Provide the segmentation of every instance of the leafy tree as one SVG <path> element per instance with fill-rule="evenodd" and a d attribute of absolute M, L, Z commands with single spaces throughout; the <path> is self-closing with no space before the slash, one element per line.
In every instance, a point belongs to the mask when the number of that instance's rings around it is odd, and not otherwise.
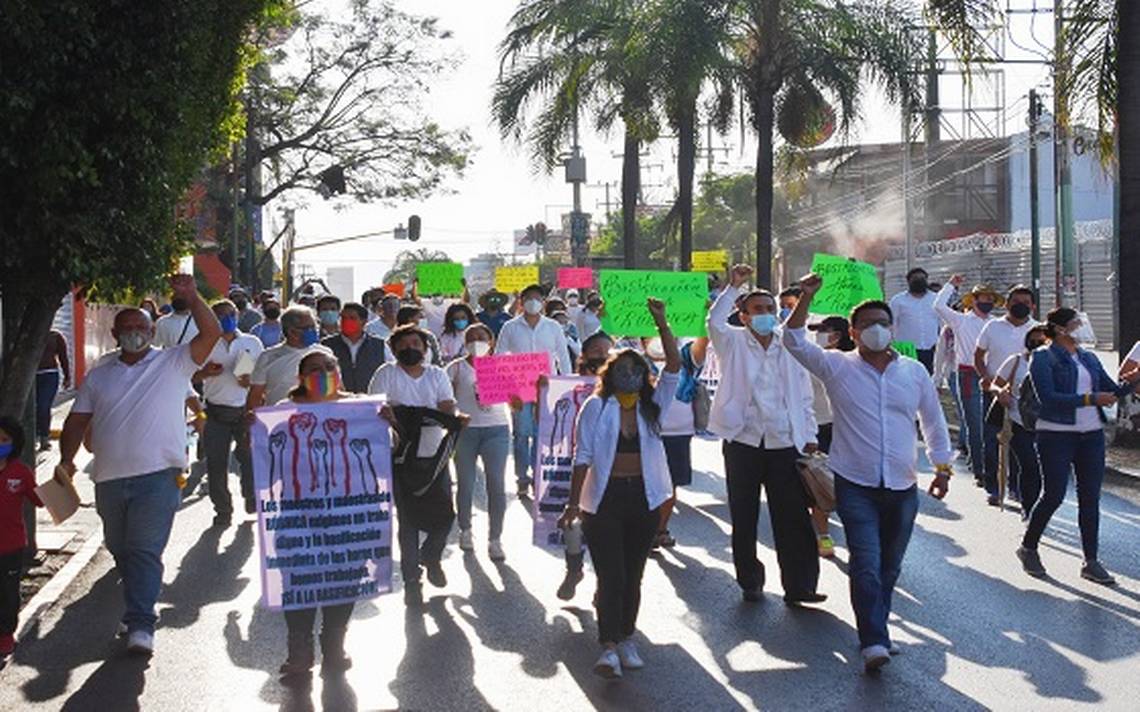
<path fill-rule="evenodd" d="M 74 284 L 107 295 L 119 290 L 155 288 L 188 246 L 187 233 L 176 229 L 175 205 L 212 150 L 225 145 L 240 127 L 237 105 L 251 24 L 282 10 L 273 0 L 153 0 L 141 4 L 117 0 L 95 3 L 72 0 L 10 0 L 3 5 L 0 38 L 0 105 L 5 107 L 0 129 L 0 205 L 0 294 L 3 300 L 5 341 L 0 382 L 0 415 L 22 414 L 43 345 L 57 307 Z"/>
<path fill-rule="evenodd" d="M 446 262 L 451 260 L 445 252 L 428 248 L 419 248 L 412 250 L 404 250 L 399 253 L 392 268 L 384 275 L 383 282 L 387 284 L 396 282 L 409 283 L 415 278 L 415 264 L 422 262 Z"/>
<path fill-rule="evenodd" d="M 329 191 L 320 178 L 326 170 L 343 171 L 345 195 L 359 202 L 389 202 L 422 198 L 438 190 L 449 176 L 461 174 L 467 166 L 471 140 L 465 131 L 446 131 L 425 116 L 421 103 L 427 84 L 455 65 L 444 49 L 450 34 L 433 19 L 398 11 L 389 0 L 352 0 L 347 13 L 334 15 L 332 8 L 310 9 L 302 2 L 292 22 L 286 27 L 265 26 L 257 39 L 262 59 L 253 67 L 244 97 L 248 119 L 250 160 L 265 162 L 270 168 L 265 191 L 249 199 L 260 207 L 291 191 Z"/>

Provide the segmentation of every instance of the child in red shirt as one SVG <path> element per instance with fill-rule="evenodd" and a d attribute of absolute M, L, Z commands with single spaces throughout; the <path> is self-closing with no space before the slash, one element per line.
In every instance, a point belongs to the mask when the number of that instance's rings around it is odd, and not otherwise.
<path fill-rule="evenodd" d="M 16 419 L 0 416 L 0 657 L 11 655 L 15 646 L 15 633 L 20 605 L 20 582 L 22 567 L 23 551 L 28 542 L 22 512 L 23 499 L 27 498 L 37 506 L 43 506 L 34 491 L 36 484 L 34 471 L 18 459 L 25 445 L 25 431 Z"/>

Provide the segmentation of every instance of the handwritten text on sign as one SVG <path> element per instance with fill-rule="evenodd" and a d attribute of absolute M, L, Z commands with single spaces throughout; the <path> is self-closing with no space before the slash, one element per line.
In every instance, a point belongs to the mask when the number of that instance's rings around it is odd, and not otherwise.
<path fill-rule="evenodd" d="M 575 427 L 578 413 L 586 400 L 594 391 L 597 379 L 593 377 L 571 376 L 552 376 L 538 395 L 538 443 L 536 448 L 534 518 L 533 543 L 538 546 L 563 546 L 562 532 L 556 525 L 569 500 L 574 449 L 576 436 Z"/>
<path fill-rule="evenodd" d="M 445 262 L 425 262 L 416 264 L 416 270 L 418 282 L 418 293 L 422 295 L 459 295 L 464 291 L 462 282 L 464 275 L 463 266 L 457 263 Z"/>
<path fill-rule="evenodd" d="M 591 289 L 594 285 L 594 276 L 592 268 L 559 268 L 557 272 L 557 284 L 560 289 Z"/>
<path fill-rule="evenodd" d="M 695 272 L 704 272 L 717 273 L 724 272 L 727 268 L 728 255 L 726 250 L 713 250 L 711 251 L 694 251 L 692 254 L 692 270 Z"/>
<path fill-rule="evenodd" d="M 388 428 L 377 414 L 383 402 L 374 398 L 313 404 L 290 404 L 257 409 L 251 432 L 255 496 L 257 501 L 263 602 L 271 609 L 295 609 L 346 603 L 375 596 L 391 589 L 392 558 L 391 495 L 391 460 Z"/>
<path fill-rule="evenodd" d="M 821 276 L 823 280 L 822 288 L 813 300 L 809 311 L 814 314 L 847 316 L 853 307 L 867 299 L 882 299 L 883 294 L 874 265 L 837 256 L 818 253 L 813 256 L 811 271 Z"/>
<path fill-rule="evenodd" d="M 524 265 L 520 266 L 501 266 L 495 268 L 495 288 L 507 294 L 514 294 L 539 281 L 539 269 L 537 265 Z"/>
<path fill-rule="evenodd" d="M 646 304 L 647 298 L 651 296 L 662 300 L 666 305 L 666 316 L 675 336 L 706 336 L 705 322 L 708 302 L 708 282 L 704 273 L 683 273 L 630 270 L 601 270 L 598 281 L 601 296 L 605 303 L 601 329 L 612 336 L 652 336 L 657 334 L 657 329 Z"/>
<path fill-rule="evenodd" d="M 508 354 L 474 358 L 478 398 L 481 404 L 486 405 L 509 402 L 512 396 L 518 396 L 523 402 L 534 402 L 536 398 L 536 383 L 540 375 L 550 375 L 550 355 L 544 351 L 536 353 Z"/>

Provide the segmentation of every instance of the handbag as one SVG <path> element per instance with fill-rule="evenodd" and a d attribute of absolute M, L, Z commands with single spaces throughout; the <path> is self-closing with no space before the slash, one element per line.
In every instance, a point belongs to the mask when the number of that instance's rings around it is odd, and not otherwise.
<path fill-rule="evenodd" d="M 1041 403 L 1030 373 L 1022 382 L 1018 396 L 1018 407 L 1022 422 L 1022 427 L 1027 431 L 1034 433 L 1041 408 Z"/>
<path fill-rule="evenodd" d="M 828 464 L 828 455 L 816 452 L 815 454 L 799 458 L 796 462 L 796 467 L 802 481 L 811 506 L 825 512 L 831 512 L 835 510 L 836 504 L 834 476 Z"/>
<path fill-rule="evenodd" d="M 999 430 L 1003 428 L 1006 415 L 1006 409 L 995 396 L 994 397 L 986 414 L 985 421 L 987 425 L 990 425 Z M 1021 356 L 1019 355 L 1015 361 L 1010 371 L 1005 380 L 1007 384 L 1012 383 L 1015 375 L 1020 363 Z"/>

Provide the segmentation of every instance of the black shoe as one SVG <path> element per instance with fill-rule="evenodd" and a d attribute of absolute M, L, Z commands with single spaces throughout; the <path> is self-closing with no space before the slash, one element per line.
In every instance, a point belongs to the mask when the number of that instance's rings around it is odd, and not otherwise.
<path fill-rule="evenodd" d="M 763 600 L 763 594 L 762 585 L 751 589 L 742 589 L 742 597 L 745 602 L 758 602 Z"/>
<path fill-rule="evenodd" d="M 1028 575 L 1039 578 L 1046 577 L 1046 571 L 1036 550 L 1031 550 L 1024 547 L 1020 547 L 1016 550 L 1016 554 L 1021 562 L 1024 570 Z"/>
<path fill-rule="evenodd" d="M 581 569 L 577 570 L 567 570 L 565 576 L 556 593 L 557 597 L 561 600 L 566 601 L 572 600 L 576 592 L 576 586 L 583 580 L 584 575 Z"/>
<path fill-rule="evenodd" d="M 308 680 L 311 676 L 311 671 L 315 658 L 313 646 L 313 639 L 311 634 L 288 636 L 288 653 L 287 660 L 279 667 L 279 672 L 283 679 L 298 682 Z"/>
<path fill-rule="evenodd" d="M 427 578 L 430 583 L 437 588 L 441 588 L 447 586 L 447 578 L 439 561 L 425 563 L 425 567 L 427 572 Z"/>
<path fill-rule="evenodd" d="M 997 507 L 1001 506 L 1001 501 L 1000 497 L 996 494 L 989 494 L 987 497 L 987 505 Z"/>
<path fill-rule="evenodd" d="M 423 605 L 422 586 L 417 582 L 412 583 L 405 583 L 404 596 L 405 605 L 409 607 L 418 607 Z"/>
<path fill-rule="evenodd" d="M 813 604 L 825 602 L 828 595 L 815 592 L 800 594 L 786 594 L 783 601 L 790 606 L 799 606 L 805 604 Z"/>
<path fill-rule="evenodd" d="M 1096 560 L 1087 562 L 1082 566 L 1080 574 L 1082 578 L 1107 586 L 1112 586 L 1116 584 L 1116 579 Z"/>
<path fill-rule="evenodd" d="M 981 478 L 975 477 L 974 482 L 975 487 L 980 488 L 984 488 L 985 484 L 984 480 Z"/>
<path fill-rule="evenodd" d="M 255 514 L 257 510 L 256 500 L 253 498 L 245 498 L 244 504 L 245 506 L 245 512 L 248 514 Z"/>
<path fill-rule="evenodd" d="M 232 524 L 232 514 L 223 514 L 219 513 L 214 516 L 213 521 L 213 527 L 226 528 Z"/>

